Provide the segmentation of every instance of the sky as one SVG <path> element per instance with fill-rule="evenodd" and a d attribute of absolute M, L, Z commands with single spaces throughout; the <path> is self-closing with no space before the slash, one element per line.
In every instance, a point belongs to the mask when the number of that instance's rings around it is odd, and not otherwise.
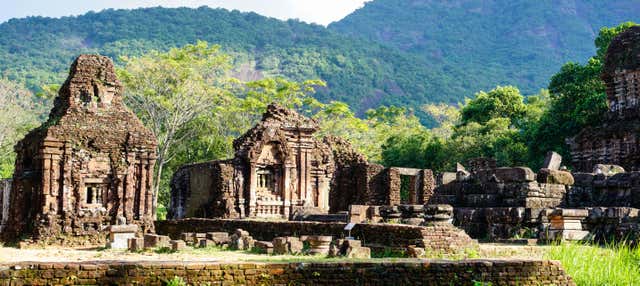
<path fill-rule="evenodd" d="M 0 0 L 0 23 L 13 18 L 20 18 L 30 16 L 40 16 L 57 17 L 83 14 L 91 10 L 98 11 L 108 8 L 121 8 L 130 9 L 142 7 L 153 7 L 157 6 L 170 7 L 193 7 L 208 6 L 214 8 L 219 7 L 232 10 L 234 9 L 247 12 L 252 11 L 262 15 L 282 19 L 298 19 L 302 21 L 324 25 L 341 19 L 358 8 L 362 7 L 367 0 L 184 0 L 180 1 L 176 0 Z"/>

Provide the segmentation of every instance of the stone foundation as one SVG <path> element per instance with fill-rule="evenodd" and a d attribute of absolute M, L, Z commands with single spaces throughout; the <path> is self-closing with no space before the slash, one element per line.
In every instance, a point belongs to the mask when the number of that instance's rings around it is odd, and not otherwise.
<path fill-rule="evenodd" d="M 486 260 L 444 261 L 415 260 L 411 261 L 387 262 L 265 263 L 232 263 L 144 262 L 42 263 L 25 263 L 0 266 L 0 285 L 165 285 L 167 281 L 177 276 L 182 278 L 191 285 L 274 285 L 425 285 L 426 281 L 430 285 L 474 285 L 478 282 L 494 285 L 576 285 L 557 261 L 519 260 Z"/>
<path fill-rule="evenodd" d="M 477 242 L 473 240 L 461 230 L 449 224 L 434 224 L 423 226 L 417 226 L 397 224 L 358 224 L 351 230 L 351 236 L 361 240 L 364 246 L 379 248 L 385 248 L 406 249 L 410 244 L 428 248 L 432 251 L 440 253 L 458 253 L 468 248 L 477 248 Z M 349 233 L 343 230 L 347 223 L 298 222 L 280 221 L 265 221 L 221 219 L 182 219 L 184 220 L 162 221 L 156 221 L 156 230 L 158 234 L 168 235 L 173 239 L 180 239 L 180 234 L 189 232 L 194 233 L 219 232 L 219 231 L 232 232 L 238 229 L 248 230 L 251 236 L 257 240 L 266 241 L 271 241 L 276 237 L 311 235 L 325 235 L 332 236 L 336 239 L 346 237 Z"/>
<path fill-rule="evenodd" d="M 569 190 L 566 197 L 566 205 L 569 207 L 631 207 L 640 208 L 640 172 L 623 172 L 611 175 L 590 173 L 574 173 L 575 183 Z"/>
<path fill-rule="evenodd" d="M 565 205 L 565 194 L 569 192 L 574 181 L 572 174 L 566 171 L 544 168 L 536 174 L 530 169 L 525 167 L 501 168 L 492 168 L 493 164 L 476 164 L 472 171 L 468 172 L 460 165 L 458 173 L 443 173 L 438 176 L 438 184 L 429 203 L 448 203 L 454 207 L 454 225 L 463 229 L 473 238 L 493 240 L 498 239 L 507 239 L 515 236 L 524 237 L 537 237 L 539 225 L 539 215 L 544 209 L 559 207 Z M 548 165 L 556 169 L 559 158 L 553 158 L 556 153 L 551 153 Z"/>

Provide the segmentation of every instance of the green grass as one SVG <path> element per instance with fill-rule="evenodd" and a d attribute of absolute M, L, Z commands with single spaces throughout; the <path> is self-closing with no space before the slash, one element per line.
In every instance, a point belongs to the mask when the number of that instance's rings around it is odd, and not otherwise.
<path fill-rule="evenodd" d="M 574 280 L 577 285 L 588 285 L 592 286 L 603 285 L 611 286 L 624 285 L 640 285 L 640 247 L 632 247 L 624 243 L 601 246 L 584 243 L 561 243 L 550 248 L 545 257 L 546 258 L 561 261 L 563 267 Z"/>

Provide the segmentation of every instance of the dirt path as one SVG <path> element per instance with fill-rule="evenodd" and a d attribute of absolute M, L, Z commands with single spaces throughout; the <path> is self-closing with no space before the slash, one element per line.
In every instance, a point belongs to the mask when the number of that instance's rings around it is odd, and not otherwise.
<path fill-rule="evenodd" d="M 285 255 L 266 255 L 256 254 L 244 251 L 231 251 L 212 248 L 206 249 L 198 249 L 188 248 L 187 250 L 174 253 L 163 253 L 151 252 L 133 253 L 122 250 L 118 250 L 58 248 L 54 247 L 35 249 L 21 249 L 6 247 L 0 247 L 0 263 L 24 262 L 28 261 L 39 262 L 70 262 L 93 261 L 205 261 L 209 262 L 216 261 L 222 262 L 245 261 L 280 261 L 303 260 L 320 260 L 325 259 L 320 257 Z M 542 259 L 548 246 L 523 246 L 496 244 L 481 244 L 480 251 L 471 258 L 532 259 Z"/>

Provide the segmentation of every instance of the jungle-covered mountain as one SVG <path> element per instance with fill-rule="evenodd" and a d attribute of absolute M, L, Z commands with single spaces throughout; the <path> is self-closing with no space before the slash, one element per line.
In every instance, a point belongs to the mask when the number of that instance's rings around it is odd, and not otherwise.
<path fill-rule="evenodd" d="M 360 114 L 368 109 L 384 105 L 411 106 L 423 120 L 427 118 L 419 108 L 422 104 L 434 102 L 456 103 L 480 90 L 489 90 L 499 84 L 514 84 L 528 95 L 546 87 L 550 77 L 568 60 L 583 61 L 593 54 L 593 39 L 602 25 L 614 26 L 623 21 L 637 20 L 640 0 L 602 1 L 588 0 L 538 1 L 516 0 L 465 0 L 443 1 L 413 0 L 375 0 L 328 28 L 295 20 L 283 21 L 251 13 L 208 8 L 149 8 L 130 10 L 105 10 L 77 16 L 57 18 L 33 17 L 14 19 L 0 24 L 0 75 L 22 83 L 34 91 L 44 84 L 61 83 L 72 60 L 80 53 L 101 53 L 117 60 L 121 56 L 136 56 L 152 50 L 163 51 L 201 40 L 220 45 L 224 51 L 234 56 L 235 76 L 246 81 L 268 76 L 283 76 L 293 80 L 321 79 L 327 82 L 327 87 L 318 90 L 316 97 L 322 101 L 339 100 L 347 103 Z"/>
<path fill-rule="evenodd" d="M 323 101 L 338 100 L 346 102 L 360 112 L 381 105 L 417 105 L 427 102 L 454 102 L 466 92 L 446 71 L 433 69 L 422 59 L 391 47 L 386 47 L 368 40 L 351 38 L 329 30 L 323 26 L 303 23 L 295 20 L 283 21 L 250 13 L 203 7 L 195 9 L 185 8 L 162 8 L 158 7 L 132 10 L 104 10 L 100 12 L 92 12 L 79 16 L 58 18 L 34 17 L 10 20 L 0 25 L 0 72 L 11 80 L 23 82 L 32 90 L 36 90 L 43 84 L 59 83 L 63 81 L 70 63 L 79 53 L 99 53 L 117 59 L 121 56 L 136 56 L 153 49 L 162 51 L 201 40 L 220 45 L 225 52 L 233 56 L 236 67 L 235 77 L 246 80 L 253 80 L 265 76 L 281 75 L 293 80 L 321 79 L 327 82 L 327 88 L 318 89 L 317 97 Z"/>
<path fill-rule="evenodd" d="M 591 0 L 456 0 L 447 1 L 430 0 L 375 0 L 341 20 L 328 26 L 332 30 L 385 44 L 419 56 L 431 66 L 444 71 L 467 91 L 467 96 L 478 90 L 488 90 L 497 85 L 517 85 L 524 94 L 531 94 L 547 86 L 550 77 L 567 61 L 583 62 L 595 53 L 593 42 L 602 26 L 617 26 L 620 22 L 640 20 L 640 0 L 619 0 L 613 1 Z"/>

